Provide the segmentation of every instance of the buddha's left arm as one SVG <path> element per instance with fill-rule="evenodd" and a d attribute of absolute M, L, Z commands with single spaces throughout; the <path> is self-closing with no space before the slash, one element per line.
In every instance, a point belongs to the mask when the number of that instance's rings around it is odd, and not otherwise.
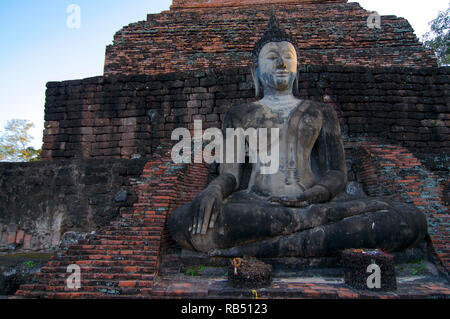
<path fill-rule="evenodd" d="M 330 200 L 336 196 L 345 189 L 347 181 L 347 177 L 345 157 L 344 147 L 341 132 L 339 121 L 336 113 L 332 107 L 322 103 L 323 124 L 318 141 L 317 149 L 320 153 L 319 157 L 321 158 L 320 162 L 322 162 L 324 174 L 317 184 L 327 189 L 330 194 Z"/>
<path fill-rule="evenodd" d="M 288 200 L 281 198 L 271 198 L 271 201 L 279 203 L 291 207 L 305 207 L 314 204 L 327 202 L 331 200 L 344 190 L 347 182 L 346 166 L 344 149 L 339 122 L 335 111 L 329 106 L 325 104 L 318 104 L 317 107 L 321 110 L 323 121 L 321 131 L 313 150 L 313 163 L 315 170 L 320 176 L 319 181 L 312 187 L 306 190 L 294 200 Z"/>

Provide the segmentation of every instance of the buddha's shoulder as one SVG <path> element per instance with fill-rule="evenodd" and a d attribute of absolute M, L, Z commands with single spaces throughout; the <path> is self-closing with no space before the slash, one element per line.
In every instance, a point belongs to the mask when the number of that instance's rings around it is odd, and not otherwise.
<path fill-rule="evenodd" d="M 263 109 L 263 105 L 257 102 L 248 102 L 250 103 L 237 104 L 230 107 L 226 113 L 226 117 L 231 120 L 232 119 L 242 119 L 250 115 L 259 114 Z"/>
<path fill-rule="evenodd" d="M 302 108 L 307 109 L 315 113 L 316 113 L 318 112 L 327 117 L 332 116 L 337 113 L 336 112 L 332 105 L 322 102 L 315 101 L 311 100 L 304 100 Z"/>
<path fill-rule="evenodd" d="M 305 104 L 309 107 L 314 108 L 320 111 L 327 111 L 334 108 L 328 104 L 323 102 L 322 102 L 311 100 L 302 100 L 303 104 Z"/>

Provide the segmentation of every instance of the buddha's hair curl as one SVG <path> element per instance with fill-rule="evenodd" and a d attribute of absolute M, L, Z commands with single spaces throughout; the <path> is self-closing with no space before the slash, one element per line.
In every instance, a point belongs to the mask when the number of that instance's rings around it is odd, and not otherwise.
<path fill-rule="evenodd" d="M 283 42 L 285 41 L 291 43 L 294 47 L 298 57 L 298 51 L 297 46 L 293 38 L 289 34 L 282 30 L 278 21 L 275 14 L 275 11 L 273 10 L 269 21 L 268 28 L 261 39 L 256 43 L 252 53 L 253 57 L 253 61 L 254 65 L 258 65 L 258 57 L 260 52 L 265 45 L 272 42 Z"/>

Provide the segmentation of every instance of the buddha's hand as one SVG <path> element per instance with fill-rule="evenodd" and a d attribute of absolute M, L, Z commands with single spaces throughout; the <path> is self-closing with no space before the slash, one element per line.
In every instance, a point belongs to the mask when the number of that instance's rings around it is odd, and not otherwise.
<path fill-rule="evenodd" d="M 313 204 L 328 202 L 331 198 L 331 193 L 325 187 L 320 185 L 317 185 L 307 190 L 296 198 L 276 197 L 272 197 L 268 199 L 272 202 L 278 203 L 284 206 L 289 207 L 305 207 L 309 206 Z"/>
<path fill-rule="evenodd" d="M 189 231 L 194 235 L 200 234 L 205 235 L 209 229 L 214 228 L 215 223 L 221 210 L 223 201 L 223 195 L 221 189 L 212 185 L 198 195 L 194 200 L 192 204 L 193 219 Z"/>

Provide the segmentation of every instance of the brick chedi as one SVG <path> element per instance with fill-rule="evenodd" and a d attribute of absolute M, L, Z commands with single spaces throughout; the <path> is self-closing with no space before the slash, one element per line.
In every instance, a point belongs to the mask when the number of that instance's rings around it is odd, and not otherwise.
<path fill-rule="evenodd" d="M 191 1 L 174 0 L 170 11 L 148 15 L 147 20 L 131 24 L 116 33 L 113 44 L 106 48 L 105 75 L 126 74 L 144 74 L 148 75 L 202 69 L 223 69 L 250 65 L 252 48 L 266 28 L 270 13 L 274 9 L 282 25 L 287 28 L 297 41 L 300 57 L 300 64 L 319 65 L 350 65 L 376 67 L 400 66 L 405 67 L 437 67 L 435 55 L 424 48 L 415 35 L 413 29 L 406 19 L 393 16 L 381 16 L 381 29 L 368 27 L 367 21 L 372 12 L 366 10 L 357 3 L 349 3 L 345 0 L 273 0 L 259 1 L 253 0 L 237 1 L 231 0 Z"/>

